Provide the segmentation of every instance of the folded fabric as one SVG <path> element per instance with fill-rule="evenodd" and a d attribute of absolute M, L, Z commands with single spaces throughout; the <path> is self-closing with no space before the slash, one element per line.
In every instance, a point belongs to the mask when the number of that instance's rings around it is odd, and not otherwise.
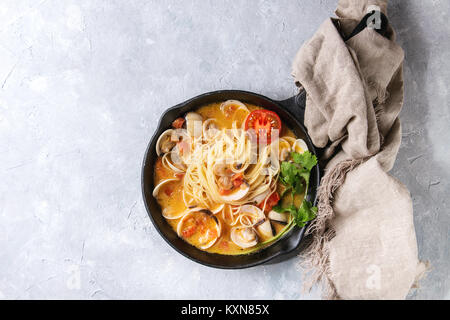
<path fill-rule="evenodd" d="M 349 35 L 363 17 L 376 6 L 386 15 L 387 0 L 340 0 L 336 12 L 338 19 L 327 19 L 313 37 L 305 43 L 298 53 L 293 64 L 293 75 L 297 84 L 306 90 L 307 96 L 305 124 L 315 145 L 325 149 L 324 160 L 327 164 L 318 197 L 319 215 L 309 229 L 313 242 L 304 255 L 304 265 L 311 269 L 310 275 L 311 284 L 320 281 L 325 285 L 324 293 L 327 298 L 342 299 L 404 299 L 409 291 L 426 269 L 426 265 L 418 260 L 417 245 L 413 221 L 413 211 L 411 197 L 405 186 L 387 173 L 392 169 L 401 143 L 401 125 L 398 117 L 403 105 L 403 81 L 402 66 L 404 54 L 400 46 L 396 44 L 394 31 L 390 26 L 385 37 L 368 27 L 344 43 L 344 38 Z"/>

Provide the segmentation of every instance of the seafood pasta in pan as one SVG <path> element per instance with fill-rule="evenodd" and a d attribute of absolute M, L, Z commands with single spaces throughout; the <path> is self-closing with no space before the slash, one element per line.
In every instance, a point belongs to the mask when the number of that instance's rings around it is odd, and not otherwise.
<path fill-rule="evenodd" d="M 153 194 L 161 207 L 163 216 L 181 238 L 198 249 L 212 253 L 227 255 L 237 255 L 253 253 L 271 245 L 297 225 L 302 227 L 309 221 L 315 218 L 317 210 L 311 203 L 305 200 L 311 170 L 317 163 L 316 157 L 309 152 L 306 143 L 285 126 L 275 112 L 255 106 L 232 100 L 199 107 L 195 112 L 191 112 L 173 122 L 172 127 L 161 134 L 156 145 L 158 158 L 154 170 L 154 186 Z"/>

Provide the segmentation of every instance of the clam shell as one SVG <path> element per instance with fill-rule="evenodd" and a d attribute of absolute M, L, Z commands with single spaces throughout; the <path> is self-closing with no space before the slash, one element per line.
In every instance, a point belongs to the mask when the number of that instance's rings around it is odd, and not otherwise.
<path fill-rule="evenodd" d="M 220 109 L 223 113 L 224 112 L 226 107 L 231 105 L 235 105 L 238 106 L 238 110 L 241 109 L 249 111 L 245 104 L 237 100 L 229 100 L 221 104 Z"/>
<path fill-rule="evenodd" d="M 225 202 L 229 202 L 238 201 L 244 198 L 248 193 L 250 189 L 250 187 L 249 186 L 245 184 L 244 187 L 238 188 L 240 189 L 229 195 L 223 196 L 222 197 L 223 201 Z"/>
<path fill-rule="evenodd" d="M 177 228 L 177 233 L 180 238 L 182 238 L 182 233 L 184 221 L 189 217 L 195 212 L 205 210 L 207 210 L 199 207 L 186 211 L 184 215 L 179 222 Z M 221 235 L 222 227 L 220 221 L 216 217 L 212 216 L 216 223 L 217 237 L 205 244 L 200 246 L 200 249 L 205 250 L 213 246 Z"/>
<path fill-rule="evenodd" d="M 292 148 L 294 151 L 301 154 L 307 151 L 308 151 L 308 147 L 306 143 L 303 139 L 297 139 L 294 144 Z"/>
<path fill-rule="evenodd" d="M 251 202 L 254 202 L 258 204 L 262 203 L 269 195 L 270 194 L 270 190 L 268 190 L 264 192 L 263 193 L 256 196 L 252 198 Z"/>
<path fill-rule="evenodd" d="M 230 237 L 233 243 L 244 249 L 250 248 L 254 246 L 258 243 L 259 240 L 257 235 L 254 229 L 249 227 L 245 228 L 240 227 L 236 227 L 231 229 Z M 246 239 L 244 234 L 242 233 L 247 231 L 248 235 L 253 236 L 253 239 Z"/>
<path fill-rule="evenodd" d="M 178 179 L 167 179 L 162 181 L 154 188 L 153 193 L 153 197 L 157 197 L 161 188 L 166 184 L 170 182 L 179 181 Z"/>
<path fill-rule="evenodd" d="M 210 211 L 214 214 L 220 213 L 223 210 L 225 205 L 223 204 L 220 205 Z"/>
<path fill-rule="evenodd" d="M 160 136 L 157 141 L 156 146 L 156 151 L 158 156 L 160 156 L 162 154 L 161 147 L 161 143 L 165 140 L 163 139 L 167 136 L 171 137 L 174 131 L 173 129 L 169 129 L 169 130 L 164 131 Z"/>
<path fill-rule="evenodd" d="M 219 130 L 216 128 L 209 128 L 210 123 L 211 124 L 214 124 L 216 121 L 216 119 L 207 119 L 203 124 L 202 130 L 203 134 L 203 138 L 207 141 L 213 140 L 219 133 Z"/>

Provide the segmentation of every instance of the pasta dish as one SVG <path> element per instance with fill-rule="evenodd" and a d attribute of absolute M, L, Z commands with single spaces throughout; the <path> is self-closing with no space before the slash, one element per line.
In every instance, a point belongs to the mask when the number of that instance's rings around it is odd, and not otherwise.
<path fill-rule="evenodd" d="M 318 161 L 308 150 L 307 144 L 282 123 L 281 119 L 275 112 L 238 101 L 233 100 L 220 103 L 215 103 L 201 107 L 174 121 L 171 128 L 162 133 L 157 142 L 156 149 L 158 157 L 155 167 L 153 196 L 157 199 L 164 217 L 181 238 L 199 249 L 212 253 L 228 255 L 248 254 L 262 249 L 274 243 L 296 225 L 303 226 L 315 217 L 316 210 L 304 197 L 308 186 L 310 171 Z"/>

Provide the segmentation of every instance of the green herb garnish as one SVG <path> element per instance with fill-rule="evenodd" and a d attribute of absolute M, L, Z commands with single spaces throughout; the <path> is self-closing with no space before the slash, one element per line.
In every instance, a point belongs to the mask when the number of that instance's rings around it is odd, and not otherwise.
<path fill-rule="evenodd" d="M 286 191 L 291 191 L 292 200 L 296 194 L 301 194 L 307 191 L 309 183 L 310 173 L 312 169 L 317 163 L 317 157 L 310 152 L 298 153 L 293 152 L 291 155 L 293 162 L 282 162 L 280 173 L 280 180 L 286 188 Z M 276 212 L 283 213 L 290 213 L 292 216 L 296 225 L 300 227 L 305 227 L 306 223 L 314 219 L 317 214 L 317 208 L 313 207 L 312 203 L 304 199 L 299 209 L 294 205 L 287 207 L 283 207 L 279 205 L 273 208 Z"/>
<path fill-rule="evenodd" d="M 302 228 L 306 225 L 306 223 L 314 219 L 317 214 L 317 207 L 314 207 L 310 201 L 304 200 L 298 209 L 294 204 L 294 196 L 297 194 L 301 194 L 307 191 L 309 183 L 310 173 L 313 167 L 317 164 L 317 160 L 316 156 L 309 152 L 301 154 L 293 152 L 291 156 L 293 162 L 282 162 L 280 172 L 280 180 L 283 185 L 283 189 L 280 193 L 282 198 L 291 195 L 292 198 L 291 205 L 287 207 L 283 207 L 280 203 L 271 209 L 279 213 L 287 213 L 291 214 L 292 218 L 282 231 L 274 237 L 259 244 L 259 245 L 249 252 L 257 251 L 266 245 L 281 238 L 296 225 Z"/>
<path fill-rule="evenodd" d="M 293 160 L 296 164 L 300 164 L 303 168 L 309 172 L 311 171 L 313 167 L 317 165 L 317 157 L 310 152 L 308 151 L 301 154 L 293 152 L 291 155 Z"/>

